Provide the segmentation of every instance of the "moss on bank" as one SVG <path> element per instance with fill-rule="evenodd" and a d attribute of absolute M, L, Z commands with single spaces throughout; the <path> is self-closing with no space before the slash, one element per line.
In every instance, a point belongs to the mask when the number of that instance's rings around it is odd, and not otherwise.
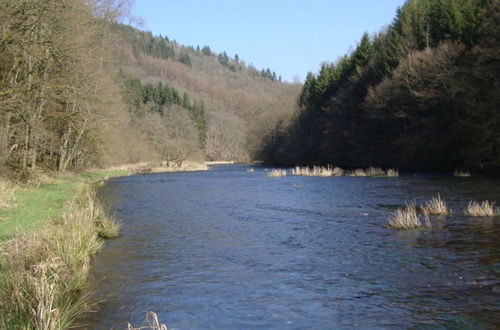
<path fill-rule="evenodd" d="M 33 188 L 19 188 L 16 194 L 16 206 L 5 211 L 4 222 L 8 226 L 2 226 L 2 238 L 4 242 L 0 244 L 0 329 L 65 329 L 86 309 L 86 297 L 80 293 L 87 277 L 92 256 L 100 249 L 103 243 L 102 238 L 117 236 L 118 228 L 112 219 L 107 218 L 95 194 L 94 183 L 112 176 L 123 175 L 126 171 L 101 171 L 49 180 L 52 182 Z"/>

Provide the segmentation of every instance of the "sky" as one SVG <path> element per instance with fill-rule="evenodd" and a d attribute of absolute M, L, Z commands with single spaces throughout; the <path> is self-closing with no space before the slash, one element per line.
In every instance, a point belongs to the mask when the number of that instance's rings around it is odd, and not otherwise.
<path fill-rule="evenodd" d="M 145 22 L 140 28 L 175 40 L 182 45 L 194 47 L 208 45 L 212 51 L 219 53 L 226 51 L 231 58 L 236 54 L 248 64 L 252 64 L 258 69 L 269 68 L 286 81 L 304 80 L 308 71 L 317 73 L 322 62 L 332 62 L 354 48 L 364 32 L 371 34 L 378 32 L 392 22 L 397 8 L 403 4 L 406 0 L 174 0 L 136 0 L 131 13 Z"/>

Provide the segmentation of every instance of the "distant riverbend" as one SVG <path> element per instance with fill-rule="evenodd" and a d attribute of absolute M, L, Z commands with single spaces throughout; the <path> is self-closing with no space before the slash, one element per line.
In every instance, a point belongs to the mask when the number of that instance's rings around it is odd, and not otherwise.
<path fill-rule="evenodd" d="M 122 226 L 121 237 L 109 242 L 95 260 L 90 289 L 96 292 L 95 299 L 102 301 L 99 311 L 88 316 L 86 323 L 96 329 L 125 328 L 127 322 L 139 326 L 148 310 L 156 312 L 161 321 L 173 329 L 316 329 L 355 327 L 413 328 L 418 327 L 492 328 L 500 324 L 500 227 L 498 218 L 471 218 L 463 216 L 462 210 L 470 200 L 500 200 L 500 180 L 478 177 L 458 178 L 450 176 L 402 174 L 399 178 L 319 177 L 288 176 L 280 178 L 267 178 L 264 167 L 249 171 L 245 165 L 225 165 L 205 172 L 148 174 L 111 179 L 100 191 L 100 195 Z M 386 227 L 387 217 L 394 209 L 408 202 L 422 203 L 439 193 L 447 202 L 454 215 L 443 217 L 431 217 L 432 229 L 397 231 Z"/>

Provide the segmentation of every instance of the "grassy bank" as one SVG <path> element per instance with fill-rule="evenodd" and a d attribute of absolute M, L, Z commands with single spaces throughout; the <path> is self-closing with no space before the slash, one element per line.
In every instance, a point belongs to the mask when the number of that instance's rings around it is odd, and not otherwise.
<path fill-rule="evenodd" d="M 83 186 L 90 185 L 96 182 L 115 176 L 127 175 L 129 173 L 125 170 L 112 170 L 108 171 L 99 171 L 48 179 L 47 182 L 41 184 L 28 186 L 16 186 L 13 193 L 13 203 L 15 207 L 0 209 L 0 243 L 15 237 L 16 231 L 20 230 L 25 232 L 30 231 L 46 224 L 48 220 L 55 219 L 61 217 L 64 211 L 65 204 L 72 200 Z"/>
<path fill-rule="evenodd" d="M 13 207 L 0 211 L 2 218 L 0 252 L 0 329 L 61 329 L 69 327 L 73 321 L 81 312 L 85 311 L 86 297 L 81 295 L 80 291 L 86 280 L 92 256 L 101 248 L 104 238 L 116 236 L 119 230 L 116 224 L 106 216 L 95 195 L 94 183 L 112 176 L 125 175 L 126 171 L 102 171 L 51 179 L 46 183 L 33 187 L 17 187 L 14 192 Z"/>

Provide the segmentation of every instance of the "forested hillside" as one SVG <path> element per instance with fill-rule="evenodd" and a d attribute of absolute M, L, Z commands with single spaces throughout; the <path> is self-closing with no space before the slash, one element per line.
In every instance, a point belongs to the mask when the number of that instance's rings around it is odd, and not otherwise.
<path fill-rule="evenodd" d="M 290 165 L 332 164 L 349 167 L 364 167 L 373 165 L 414 169 L 442 169 L 500 167 L 500 79 L 500 53 L 499 42 L 500 2 L 496 0 L 408 0 L 397 12 L 395 19 L 386 29 L 374 36 L 364 35 L 354 51 L 332 63 L 323 64 L 319 73 L 308 75 L 299 99 L 299 108 L 290 125 L 279 125 L 268 135 L 259 157 L 271 164 Z"/>
<path fill-rule="evenodd" d="M 261 143 L 260 139 L 281 117 L 288 116 L 300 89 L 299 85 L 284 83 L 270 69 L 258 70 L 239 59 L 237 55 L 230 57 L 225 53 L 215 55 L 206 44 L 201 48 L 186 47 L 164 37 L 154 35 L 117 23 L 130 7 L 129 0 L 0 0 L 0 170 L 12 172 L 28 177 L 37 170 L 61 171 L 144 161 L 181 161 L 187 158 L 247 160 Z"/>
<path fill-rule="evenodd" d="M 159 121 L 171 126 L 174 121 L 189 127 L 187 122 L 182 120 L 179 108 L 187 109 L 198 135 L 198 145 L 203 153 L 210 159 L 235 160 L 249 160 L 261 144 L 263 137 L 280 118 L 289 117 L 295 107 L 295 101 L 300 91 L 300 85 L 281 82 L 281 77 L 269 69 L 257 69 L 241 60 L 236 53 L 232 58 L 225 52 L 218 54 L 213 52 L 208 45 L 196 46 L 183 46 L 165 36 L 154 36 L 149 32 L 141 31 L 125 25 L 113 25 L 118 38 L 118 46 L 114 48 L 115 68 L 124 78 L 129 103 L 138 117 L 146 116 L 146 121 L 142 121 L 142 130 L 151 132 L 160 128 L 151 128 L 148 123 Z M 155 136 L 165 135 L 166 144 L 176 144 L 182 147 L 172 152 L 193 151 L 192 139 L 187 137 L 190 133 L 186 131 L 184 137 L 168 138 L 173 132 L 169 130 Z"/>

